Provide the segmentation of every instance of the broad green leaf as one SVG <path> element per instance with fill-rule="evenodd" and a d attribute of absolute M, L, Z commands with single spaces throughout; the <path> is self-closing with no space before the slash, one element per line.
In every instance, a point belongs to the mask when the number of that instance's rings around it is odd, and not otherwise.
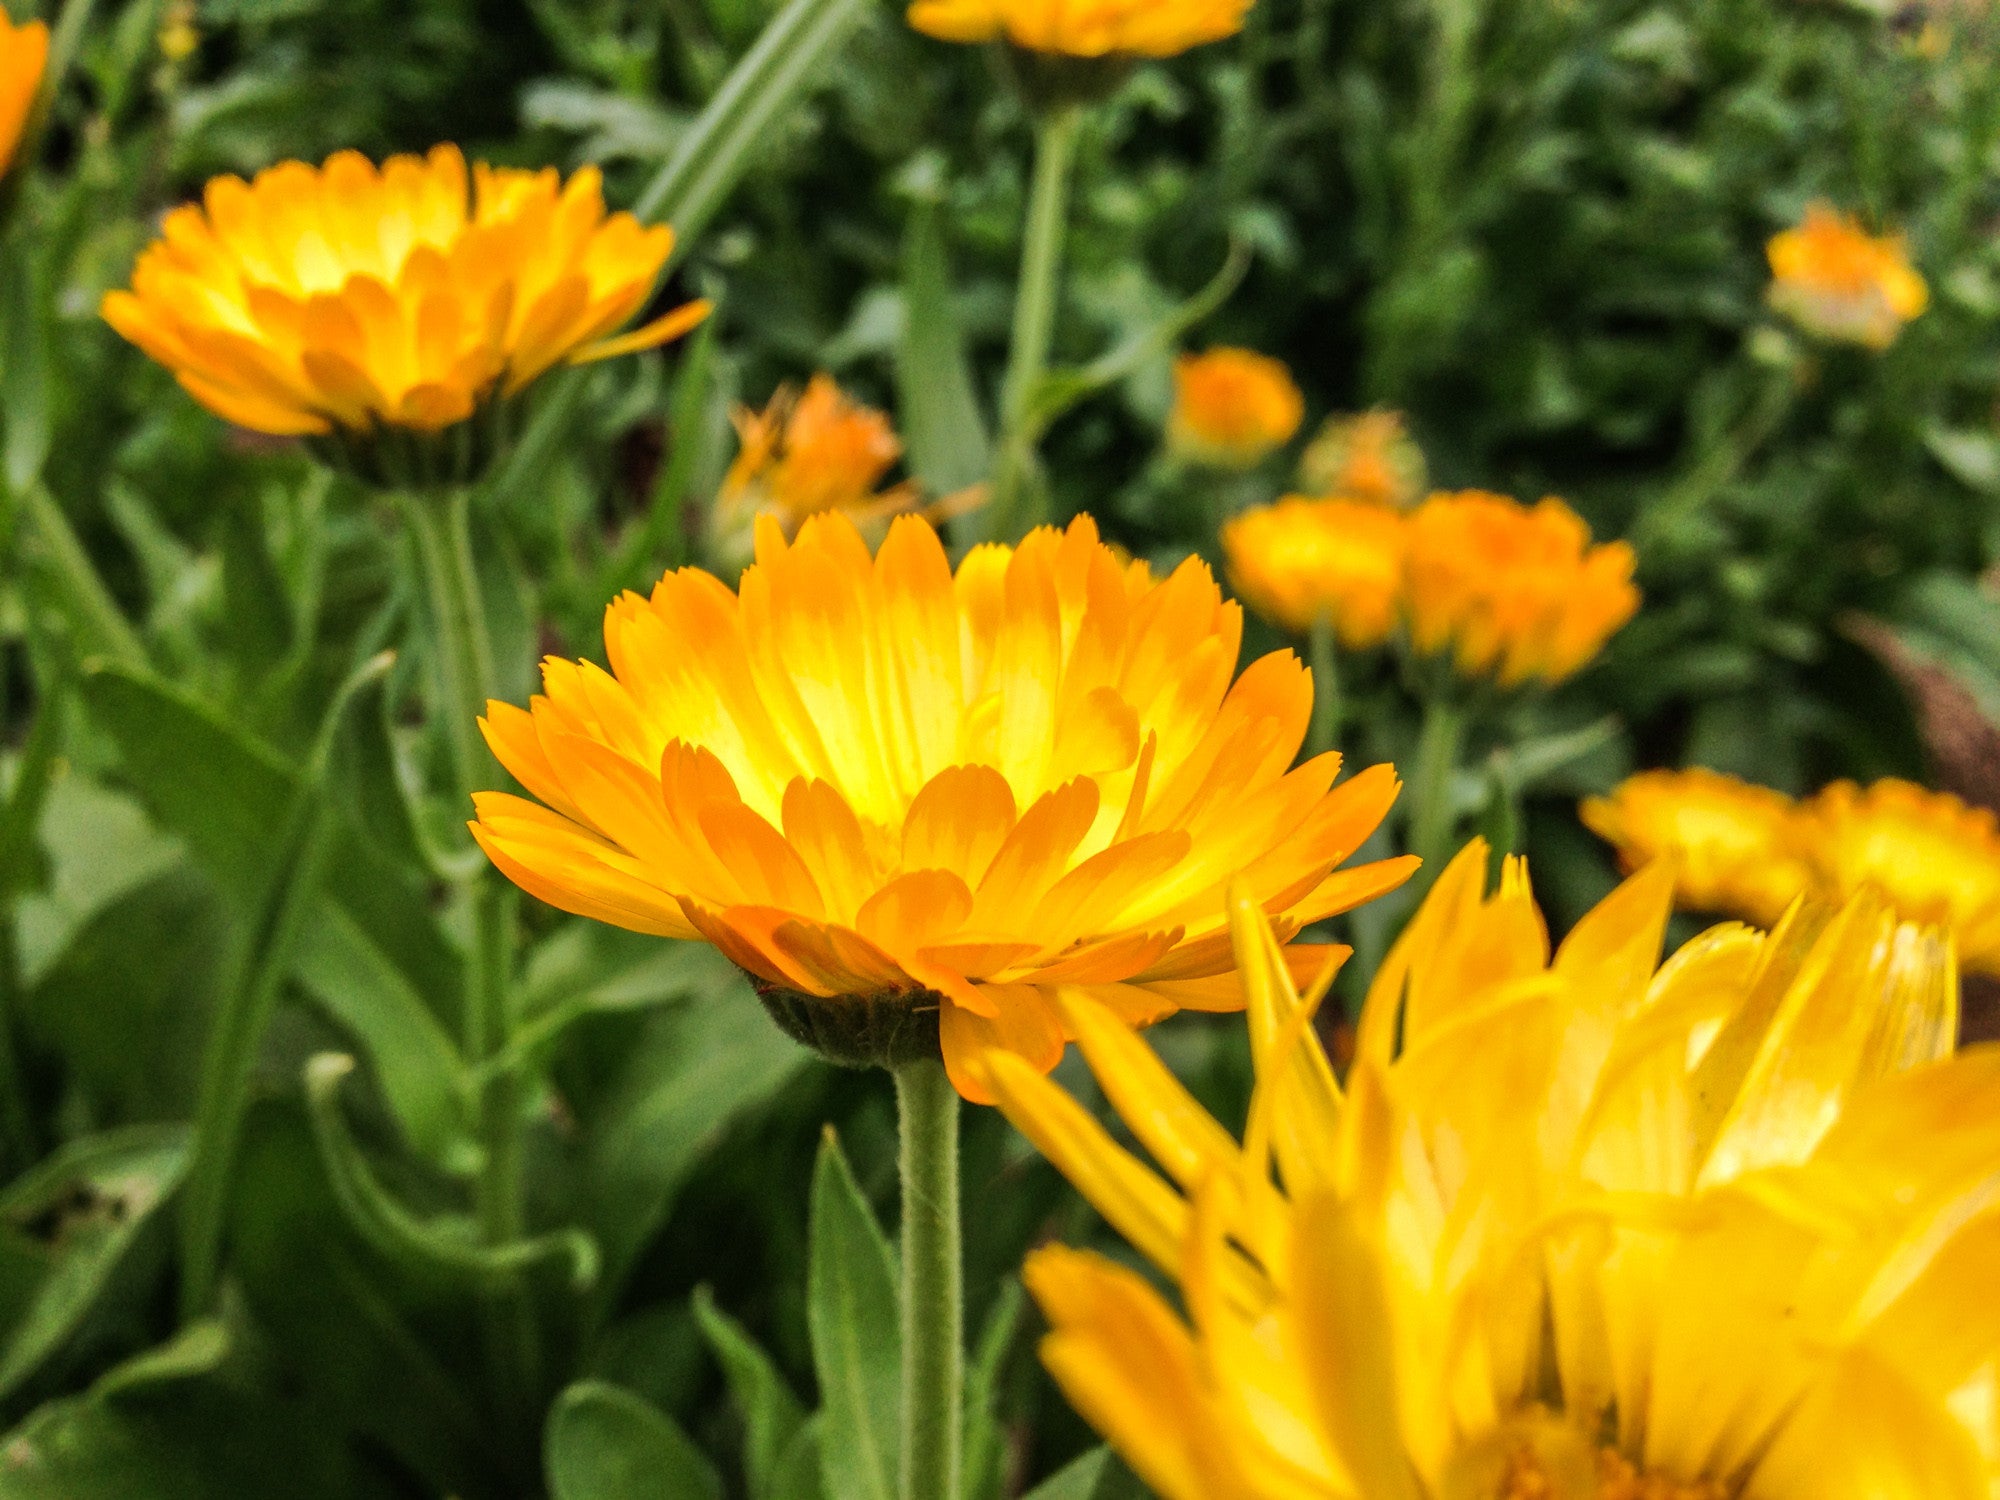
<path fill-rule="evenodd" d="M 555 1403 L 548 1418 L 543 1454 L 551 1500 L 722 1500 L 722 1484 L 711 1465 L 672 1419 L 634 1393 L 603 1382 L 587 1381 L 570 1386 Z"/>
<path fill-rule="evenodd" d="M 634 211 L 646 223 L 670 223 L 677 232 L 680 254 L 697 239 L 750 164 L 775 122 L 786 119 L 810 90 L 869 8 L 867 0 L 791 0 L 732 70 L 719 91 L 679 139 L 676 151 L 643 193 Z"/>
<path fill-rule="evenodd" d="M 780 1455 L 771 1478 L 769 1500 L 826 1500 L 820 1448 L 821 1417 L 816 1414 L 806 1420 Z"/>
<path fill-rule="evenodd" d="M 35 833 L 48 865 L 44 888 L 21 896 L 18 907 L 19 959 L 24 980 L 34 983 L 60 958 L 72 940 L 98 913 L 183 861 L 180 843 L 157 829 L 137 802 L 70 767 L 54 779 Z"/>
<path fill-rule="evenodd" d="M 953 287 L 942 202 L 925 199 L 913 203 L 905 240 L 902 285 L 904 316 L 895 369 L 901 428 L 907 441 L 911 470 L 934 494 L 945 495 L 984 481 L 992 471 L 991 441 L 951 299 Z"/>
<path fill-rule="evenodd" d="M 41 288 L 40 258 L 15 235 L 0 269 L 0 310 L 5 320 L 4 358 L 0 358 L 0 374 L 4 374 L 4 475 L 9 492 L 19 495 L 38 481 L 49 451 L 50 432 L 47 307 Z"/>
<path fill-rule="evenodd" d="M 682 1184 L 738 1116 L 768 1099 L 806 1063 L 807 1055 L 766 1021 L 749 986 L 740 979 L 691 995 L 685 1004 L 653 1019 L 641 1032 L 630 1057 L 587 1120 L 586 1188 L 593 1205 L 588 1220 L 596 1227 L 605 1256 L 604 1294 L 611 1297 L 632 1261 L 663 1221 Z"/>
<path fill-rule="evenodd" d="M 85 1396 L 44 1405 L 2 1440 L 7 1461 L 0 1463 L 0 1500 L 233 1500 L 282 1496 L 286 1500 L 389 1500 L 389 1490 L 357 1465 L 347 1447 L 306 1409 L 230 1388 L 215 1380 L 191 1380 L 114 1400 Z"/>
<path fill-rule="evenodd" d="M 753 1500 L 771 1500 L 774 1476 L 785 1452 L 805 1422 L 805 1411 L 768 1355 L 737 1322 L 716 1307 L 711 1290 L 704 1286 L 696 1290 L 693 1302 L 695 1315 L 704 1337 L 721 1366 L 745 1427 L 744 1466 Z"/>
<path fill-rule="evenodd" d="M 65 1148 L 0 1194 L 0 1315 L 7 1329 L 0 1351 L 0 1395 L 11 1393 L 69 1338 L 104 1291 L 122 1257 L 153 1213 L 178 1185 L 187 1161 L 186 1132 L 174 1127 L 139 1127 L 81 1140 Z"/>
<path fill-rule="evenodd" d="M 897 1269 L 894 1252 L 876 1221 L 830 1128 L 820 1148 L 812 1187 L 808 1287 L 808 1322 L 821 1397 L 821 1465 L 828 1500 L 895 1500 L 898 1490 L 901 1343 Z"/>

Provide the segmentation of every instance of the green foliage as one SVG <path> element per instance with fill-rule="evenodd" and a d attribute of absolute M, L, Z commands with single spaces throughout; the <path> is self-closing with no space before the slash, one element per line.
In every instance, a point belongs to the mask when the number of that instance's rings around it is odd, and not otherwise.
<path fill-rule="evenodd" d="M 896 414 L 911 476 L 940 498 L 990 478 L 1028 178 L 1029 121 L 980 52 L 914 36 L 891 4 L 808 0 L 200 0 L 192 55 L 163 52 L 159 0 L 105 0 L 71 14 L 77 50 L 0 239 L 0 933 L 0 1500 L 204 1500 L 225 1497 L 886 1500 L 895 1495 L 899 1333 L 890 1239 L 895 1125 L 886 1081 L 809 1064 L 717 954 L 593 926 L 524 901 L 505 981 L 509 1034 L 490 1050 L 471 1002 L 490 958 L 409 541 L 396 504 L 213 420 L 96 316 L 168 209 L 216 172 L 455 140 L 489 161 L 601 165 L 611 200 L 671 217 L 683 232 L 665 299 L 714 295 L 716 318 L 681 348 L 548 379 L 523 440 L 473 499 L 473 549 L 504 697 L 525 699 L 541 652 L 594 656 L 606 600 L 704 555 L 708 505 L 734 452 L 729 412 L 822 369 Z M 1860 7 L 1760 0 L 1260 0 L 1243 38 L 1135 71 L 1083 129 L 1051 373 L 1030 407 L 1056 516 L 1088 509 L 1121 544 L 1165 567 L 1214 550 L 1217 519 L 1287 488 L 1294 451 L 1241 478 L 1178 471 L 1158 454 L 1177 349 L 1240 342 L 1288 360 L 1317 418 L 1382 403 L 1405 411 L 1439 484 L 1567 495 L 1602 533 L 1636 539 L 1649 606 L 1597 667 L 1555 695 L 1489 715 L 1447 791 L 1461 826 L 1528 852 L 1559 927 L 1607 887 L 1612 868 L 1570 809 L 1635 765 L 1701 761 L 1786 787 L 1925 768 L 1926 745 L 1877 642 L 1951 682 L 2000 723 L 2000 608 L 1985 580 L 2000 542 L 2000 72 L 1991 20 L 1890 23 Z M 965 1499 L 1112 1500 L 1139 1492 L 1038 1374 L 1017 1266 L 1029 1244 L 1097 1230 L 989 1110 L 964 1119 L 969 1327 Z M 1906 235 L 1933 305 L 1885 354 L 1819 345 L 1767 308 L 1764 243 L 1820 196 Z M 1410 695 L 1381 662 L 1341 660 L 1349 759 L 1408 758 L 1417 730 Z M 1186 1016 L 1155 1034 L 1172 1067 L 1221 1118 L 1241 1118 L 1248 1064 L 1235 1026 Z M 519 1234 L 495 1239 L 480 1192 L 499 1124 L 520 1165 Z M 1345 925 L 1366 969 L 1399 916 L 1386 902 Z M 1298 645 L 1253 622 L 1248 652 Z"/>

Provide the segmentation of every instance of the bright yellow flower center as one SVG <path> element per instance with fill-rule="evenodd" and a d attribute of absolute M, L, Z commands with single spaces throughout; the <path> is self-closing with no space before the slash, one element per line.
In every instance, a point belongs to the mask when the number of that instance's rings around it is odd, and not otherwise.
<path fill-rule="evenodd" d="M 1712 1480 L 1687 1482 L 1642 1472 L 1621 1453 L 1605 1448 L 1598 1454 L 1596 1500 L 1729 1500 L 1729 1487 Z M 1494 1500 L 1561 1500 L 1560 1491 L 1532 1451 L 1523 1447 L 1511 1460 Z"/>

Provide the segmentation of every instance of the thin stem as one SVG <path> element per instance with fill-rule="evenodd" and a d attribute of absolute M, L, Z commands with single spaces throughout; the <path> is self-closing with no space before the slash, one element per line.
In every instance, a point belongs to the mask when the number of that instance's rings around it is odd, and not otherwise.
<path fill-rule="evenodd" d="M 1441 692 L 1428 699 L 1418 743 L 1412 790 L 1411 850 L 1424 861 L 1420 880 L 1426 885 L 1436 878 L 1450 854 L 1456 822 L 1451 801 L 1452 782 L 1461 752 L 1465 726 L 1464 709 Z"/>
<path fill-rule="evenodd" d="M 122 613 L 57 501 L 40 482 L 30 484 L 19 497 L 35 559 L 47 570 L 85 652 L 101 654 L 126 665 L 145 666 L 146 650 L 137 632 Z"/>
<path fill-rule="evenodd" d="M 900 1500 L 956 1500 L 960 1482 L 963 1367 L 963 1303 L 957 1094 L 939 1060 L 921 1060 L 895 1068 L 901 1127 L 902 1249 L 901 1332 L 903 1356 L 901 1410 Z"/>
<path fill-rule="evenodd" d="M 1312 719 L 1306 749 L 1308 757 L 1339 750 L 1343 708 L 1334 625 L 1329 615 L 1323 613 L 1315 619 L 1308 642 L 1314 699 Z"/>
<path fill-rule="evenodd" d="M 1642 558 L 1661 550 L 1671 551 L 1687 529 L 1732 482 L 1783 423 L 1798 390 L 1797 372 L 1789 365 L 1771 374 L 1763 383 L 1738 422 L 1723 431 L 1695 461 L 1681 480 L 1641 513 L 1635 528 L 1635 544 Z"/>
<path fill-rule="evenodd" d="M 1005 540 L 1043 518 L 1019 513 L 1034 468 L 1037 437 L 1033 419 L 1033 399 L 1047 372 L 1060 296 L 1062 257 L 1076 149 L 1083 119 L 1082 107 L 1071 104 L 1050 110 L 1038 122 L 1035 158 L 1002 409 L 1005 438 L 995 485 L 993 520 L 996 535 Z"/>
<path fill-rule="evenodd" d="M 513 1019 L 509 996 L 513 961 L 514 907 L 512 892 L 484 864 L 471 866 L 464 878 L 473 927 L 460 1015 L 465 1064 L 480 1078 L 477 1109 L 482 1162 L 474 1194 L 481 1239 L 490 1248 L 519 1240 L 525 1228 L 520 1130 L 521 1088 L 516 1069 L 489 1065 L 510 1052 Z M 458 807 L 469 813 L 472 796 L 494 780 L 495 767 L 480 738 L 476 721 L 495 692 L 495 660 L 470 537 L 468 490 L 457 487 L 447 492 L 411 491 L 404 496 L 404 510 L 422 574 L 438 680 L 437 712 L 443 717 Z M 539 1357 L 533 1321 L 519 1284 L 501 1287 L 488 1299 L 486 1344 L 502 1406 L 516 1414 L 528 1410 L 538 1378 Z"/>

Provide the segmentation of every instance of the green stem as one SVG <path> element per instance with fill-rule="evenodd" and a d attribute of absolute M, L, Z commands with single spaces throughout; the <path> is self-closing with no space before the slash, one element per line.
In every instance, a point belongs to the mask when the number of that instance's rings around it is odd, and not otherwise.
<path fill-rule="evenodd" d="M 1417 750 L 1413 782 L 1410 848 L 1424 861 L 1420 880 L 1426 885 L 1436 878 L 1452 851 L 1455 820 L 1451 799 L 1452 781 L 1460 757 L 1465 727 L 1464 709 L 1444 694 L 1436 694 L 1427 701 Z"/>
<path fill-rule="evenodd" d="M 35 561 L 46 570 L 85 652 L 106 656 L 126 665 L 146 666 L 146 652 L 139 636 L 121 611 L 54 497 L 39 481 L 28 486 L 19 497 Z"/>
<path fill-rule="evenodd" d="M 1312 720 L 1305 750 L 1308 757 L 1339 750 L 1343 708 L 1335 631 L 1330 615 L 1322 613 L 1315 620 L 1308 639 L 1309 658 L 1314 696 Z"/>
<path fill-rule="evenodd" d="M 939 1060 L 920 1060 L 895 1069 L 901 1128 L 902 1247 L 901 1330 L 903 1357 L 901 1411 L 900 1500 L 956 1500 L 960 1481 L 963 1368 L 963 1290 L 959 1185 L 958 1096 Z"/>
<path fill-rule="evenodd" d="M 1720 434 L 1697 458 L 1682 479 L 1640 514 L 1634 530 L 1634 544 L 1642 559 L 1664 550 L 1670 554 L 1683 539 L 1687 528 L 1736 477 L 1783 423 L 1798 390 L 1797 374 L 1789 364 L 1767 378 L 1739 421 Z"/>
<path fill-rule="evenodd" d="M 1034 471 L 1037 438 L 1032 402 L 1047 372 L 1060 296 L 1062 257 L 1076 149 L 1084 116 L 1081 106 L 1069 105 L 1050 110 L 1039 119 L 1034 166 L 1002 409 L 1005 437 L 993 499 L 994 534 L 1004 541 L 1044 519 L 1037 514 L 1019 515 Z"/>
<path fill-rule="evenodd" d="M 472 866 L 464 877 L 473 930 L 461 1010 L 462 1048 L 466 1064 L 480 1079 L 477 1107 L 481 1162 L 474 1199 L 482 1242 L 490 1248 L 519 1240 L 525 1225 L 520 1131 L 521 1087 L 517 1070 L 490 1064 L 509 1053 L 513 1020 L 509 996 L 513 961 L 514 896 L 484 863 Z M 470 537 L 468 489 L 441 492 L 411 491 L 402 498 L 426 594 L 438 688 L 437 712 L 443 717 L 458 807 L 469 814 L 473 794 L 493 784 L 497 770 L 478 733 L 477 720 L 497 690 L 495 660 Z M 539 1376 L 535 1331 L 523 1288 L 517 1282 L 500 1285 L 487 1300 L 487 1344 L 499 1402 L 515 1416 L 528 1411 Z"/>

